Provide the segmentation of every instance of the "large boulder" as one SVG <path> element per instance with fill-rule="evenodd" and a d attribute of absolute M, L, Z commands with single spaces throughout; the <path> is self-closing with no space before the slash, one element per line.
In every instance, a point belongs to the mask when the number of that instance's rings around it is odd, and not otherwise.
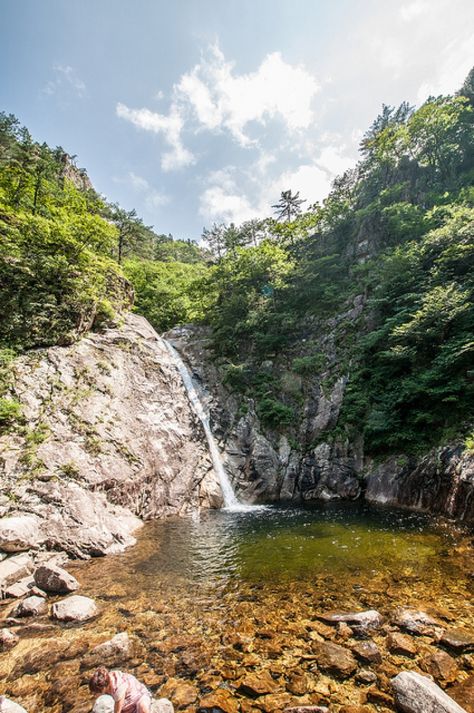
<path fill-rule="evenodd" d="M 400 608 L 396 610 L 393 622 L 399 627 L 413 634 L 430 636 L 441 635 L 443 630 L 440 624 L 425 612 L 408 608 Z"/>
<path fill-rule="evenodd" d="M 0 520 L 0 550 L 7 552 L 22 552 L 37 547 L 41 542 L 39 519 L 31 515 L 17 515 L 15 516 L 5 517 Z"/>
<path fill-rule="evenodd" d="M 37 568 L 34 572 L 34 578 L 35 582 L 39 588 L 47 592 L 62 594 L 66 594 L 74 591 L 79 588 L 79 584 L 75 578 L 63 568 L 55 565 L 46 564 Z"/>
<path fill-rule="evenodd" d="M 54 604 L 52 610 L 52 618 L 64 622 L 82 622 L 93 618 L 100 613 L 94 601 L 90 598 L 79 595 L 74 595 Z"/>
<path fill-rule="evenodd" d="M 20 705 L 9 699 L 4 696 L 0 696 L 0 713 L 27 713 L 27 711 Z"/>
<path fill-rule="evenodd" d="M 395 695 L 395 701 L 398 708 L 405 713 L 466 713 L 466 711 L 459 705 L 438 686 L 431 679 L 412 671 L 404 671 L 391 680 Z"/>

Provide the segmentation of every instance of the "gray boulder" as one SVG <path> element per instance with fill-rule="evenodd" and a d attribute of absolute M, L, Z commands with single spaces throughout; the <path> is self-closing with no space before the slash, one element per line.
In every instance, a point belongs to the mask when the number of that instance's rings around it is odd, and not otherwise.
<path fill-rule="evenodd" d="M 64 622 L 82 622 L 93 618 L 100 613 L 94 601 L 90 598 L 78 595 L 74 595 L 54 604 L 52 610 L 52 618 Z"/>
<path fill-rule="evenodd" d="M 20 705 L 8 699 L 4 696 L 0 696 L 0 713 L 27 713 L 27 711 Z"/>
<path fill-rule="evenodd" d="M 130 658 L 132 649 L 130 638 L 125 631 L 116 635 L 111 639 L 103 643 L 96 646 L 82 658 L 82 668 L 92 668 L 100 665 L 113 666 L 117 665 Z"/>
<path fill-rule="evenodd" d="M 432 680 L 413 671 L 404 671 L 391 680 L 395 695 L 395 701 L 398 708 L 405 713 L 466 713 L 465 709 L 460 706 L 438 686 Z"/>
<path fill-rule="evenodd" d="M 35 582 L 39 588 L 47 592 L 62 594 L 73 592 L 79 588 L 79 584 L 75 578 L 63 568 L 55 565 L 46 564 L 37 568 L 34 572 L 34 578 Z"/>
<path fill-rule="evenodd" d="M 37 596 L 30 596 L 19 603 L 11 613 L 11 616 L 20 618 L 25 617 L 36 616 L 44 614 L 48 611 L 48 606 L 44 598 Z"/>
<path fill-rule="evenodd" d="M 39 519 L 31 515 L 17 515 L 15 516 L 5 517 L 0 520 L 0 549 L 6 552 L 22 552 L 37 547 L 40 542 L 40 534 Z"/>

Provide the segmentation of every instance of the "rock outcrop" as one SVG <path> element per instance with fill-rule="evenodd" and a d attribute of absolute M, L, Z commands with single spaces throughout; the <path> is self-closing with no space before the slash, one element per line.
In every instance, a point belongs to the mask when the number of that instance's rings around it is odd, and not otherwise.
<path fill-rule="evenodd" d="M 200 507 L 213 507 L 221 505 L 221 492 L 212 469 L 201 425 L 190 406 L 181 378 L 165 345 L 147 322 L 141 317 L 128 314 L 122 327 L 91 334 L 72 346 L 37 350 L 15 360 L 13 395 L 22 404 L 23 424 L 0 437 L 0 549 L 10 553 L 31 548 L 64 550 L 71 556 L 85 557 L 117 552 L 134 542 L 133 533 L 145 518 L 186 514 Z M 13 557 L 0 564 L 0 586 L 11 584 Z M 28 575 L 26 564 L 18 562 L 18 567 Z"/>
<path fill-rule="evenodd" d="M 469 522 L 474 522 L 474 455 L 459 444 L 436 449 L 420 458 L 407 457 L 403 454 L 374 462 L 364 454 L 363 437 L 354 433 L 350 439 L 335 432 L 350 374 L 341 375 L 326 386 L 329 372 L 324 371 L 302 378 L 277 361 L 263 361 L 259 370 L 278 380 L 282 396 L 289 389 L 297 393 L 301 406 L 290 429 L 270 429 L 260 422 L 254 400 L 248 397 L 240 397 L 224 384 L 224 375 L 210 348 L 210 332 L 206 328 L 189 325 L 171 330 L 167 336 L 188 363 L 197 383 L 209 400 L 213 430 L 218 437 L 234 487 L 242 500 L 250 502 L 289 501 L 296 502 L 366 499 L 370 502 L 404 507 L 438 513 Z M 337 364 L 336 335 L 344 325 L 353 325 L 363 314 L 364 300 L 360 295 L 349 310 L 327 321 L 327 331 L 315 338 L 315 351 L 325 355 L 326 363 L 333 367 Z"/>

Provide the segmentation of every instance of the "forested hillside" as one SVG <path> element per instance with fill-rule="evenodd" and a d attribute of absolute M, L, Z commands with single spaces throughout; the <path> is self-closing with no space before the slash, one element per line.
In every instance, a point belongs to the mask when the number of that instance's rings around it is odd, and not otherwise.
<path fill-rule="evenodd" d="M 130 304 L 133 285 L 136 309 L 162 331 L 189 321 L 205 322 L 212 328 L 215 357 L 227 386 L 243 399 L 252 398 L 264 426 L 287 433 L 303 450 L 315 444 L 302 441 L 298 427 L 306 390 L 316 382 L 327 391 L 341 377 L 346 385 L 342 411 L 332 437 L 345 439 L 362 430 L 367 453 L 418 452 L 451 438 L 471 439 L 474 386 L 474 92 L 472 71 L 458 95 L 431 98 L 416 111 L 406 103 L 397 108 L 385 106 L 362 140 L 360 164 L 337 179 L 324 204 L 308 206 L 290 190 L 283 193 L 274 218 L 250 221 L 240 226 L 215 225 L 203 231 L 204 247 L 156 234 L 135 215 L 103 200 L 63 150 L 36 144 L 12 116 L 2 115 L 0 126 L 0 266 L 2 282 L 0 342 L 4 366 L 15 351 L 70 341 L 87 329 L 99 327 Z M 321 337 L 330 330 L 336 335 L 328 346 Z"/>

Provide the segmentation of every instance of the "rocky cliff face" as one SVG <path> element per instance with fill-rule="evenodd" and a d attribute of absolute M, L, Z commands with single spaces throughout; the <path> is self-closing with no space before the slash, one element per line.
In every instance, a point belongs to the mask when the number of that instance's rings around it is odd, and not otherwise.
<path fill-rule="evenodd" d="M 26 526 L 31 546 L 65 550 L 72 556 L 85 556 L 114 552 L 133 542 L 133 533 L 144 518 L 185 514 L 199 507 L 212 507 L 221 505 L 221 494 L 212 469 L 200 423 L 191 409 L 179 374 L 163 342 L 143 317 L 128 315 L 123 326 L 88 336 L 72 346 L 32 351 L 16 360 L 13 394 L 22 404 L 24 422 L 0 437 L 0 516 L 17 527 Z"/>
<path fill-rule="evenodd" d="M 343 374 L 324 387 L 324 374 L 299 387 L 303 398 L 298 422 L 293 429 L 298 437 L 291 439 L 281 433 L 264 428 L 257 417 L 253 401 L 247 398 L 243 414 L 241 401 L 222 384 L 222 377 L 209 349 L 211 335 L 205 328 L 189 326 L 172 330 L 168 336 L 188 362 L 197 380 L 209 394 L 214 431 L 220 439 L 228 470 L 239 497 L 246 501 L 301 501 L 365 498 L 372 502 L 426 510 L 469 522 L 474 521 L 474 454 L 467 451 L 460 445 L 448 446 L 435 450 L 421 458 L 408 458 L 402 454 L 377 463 L 365 456 L 362 436 L 350 442 L 345 438 L 334 436 L 334 427 L 337 423 L 349 374 Z M 326 353 L 328 364 L 338 361 L 334 345 L 336 333 L 341 324 L 358 319 L 363 311 L 363 299 L 357 300 L 345 314 L 331 320 L 328 329 L 319 341 L 319 348 Z"/>

